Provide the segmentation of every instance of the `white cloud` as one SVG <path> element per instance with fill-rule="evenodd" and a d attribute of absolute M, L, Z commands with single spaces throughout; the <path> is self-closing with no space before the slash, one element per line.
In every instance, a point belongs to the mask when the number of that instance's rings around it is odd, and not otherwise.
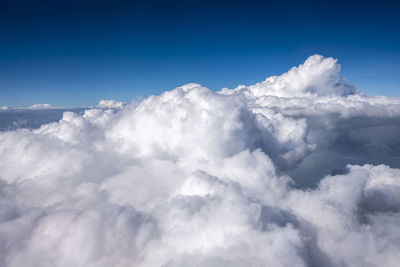
<path fill-rule="evenodd" d="M 213 92 L 197 84 L 189 84 L 116 110 L 115 102 L 103 102 L 103 109 L 88 109 L 82 115 L 66 111 L 61 120 L 33 130 L 22 129 L 0 133 L 0 266 L 12 266 L 396 266 L 399 261 L 400 237 L 400 170 L 386 165 L 364 165 L 370 159 L 392 165 L 389 159 L 399 157 L 400 145 L 398 130 L 400 126 L 399 100 L 394 98 L 367 97 L 349 85 L 339 75 L 339 67 L 334 59 L 312 56 L 303 64 L 278 77 L 272 77 L 257 85 Z M 299 188 L 300 178 L 320 174 L 312 184 L 315 188 Z M 349 163 L 347 169 L 324 177 L 325 172 Z"/>
<path fill-rule="evenodd" d="M 120 102 L 113 100 L 101 100 L 98 105 L 99 108 L 115 108 L 122 109 L 126 104 L 127 103 L 121 102 Z"/>
<path fill-rule="evenodd" d="M 375 166 L 366 165 L 364 166 L 348 166 L 350 170 L 349 174 L 328 177 L 322 180 L 318 189 L 310 192 L 292 191 L 289 202 L 297 217 L 303 221 L 313 233 L 315 239 L 311 241 L 317 249 L 316 253 L 324 255 L 327 262 L 321 261 L 317 262 L 317 266 L 326 266 L 330 264 L 334 266 L 395 266 L 399 259 L 398 250 L 400 245 L 399 222 L 400 216 L 399 212 L 400 202 L 400 169 L 391 169 L 385 165 Z"/>
<path fill-rule="evenodd" d="M 247 94 L 258 97 L 263 96 L 291 97 L 320 96 L 332 95 L 345 96 L 357 93 L 354 87 L 346 82 L 339 74 L 341 68 L 336 59 L 330 58 L 325 58 L 319 55 L 312 55 L 305 62 L 297 67 L 291 68 L 288 72 L 283 74 L 280 76 L 273 76 L 269 77 L 264 81 L 248 87 L 241 86 L 235 89 L 235 91 L 242 91 L 245 89 Z M 225 91 L 229 94 L 229 89 Z"/>
<path fill-rule="evenodd" d="M 30 107 L 32 109 L 47 109 L 52 108 L 51 104 L 35 104 Z"/>

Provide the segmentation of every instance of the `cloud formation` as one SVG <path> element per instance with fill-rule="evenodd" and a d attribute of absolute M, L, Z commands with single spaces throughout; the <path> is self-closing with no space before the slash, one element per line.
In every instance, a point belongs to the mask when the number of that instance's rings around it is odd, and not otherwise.
<path fill-rule="evenodd" d="M 32 109 L 47 109 L 52 108 L 51 104 L 35 104 L 30 107 Z"/>
<path fill-rule="evenodd" d="M 62 119 L 33 130 L 20 129 L 0 132 L 0 266 L 295 266 L 396 266 L 400 260 L 400 172 L 398 168 L 400 151 L 400 100 L 395 98 L 368 97 L 350 85 L 339 75 L 340 67 L 334 59 L 315 55 L 283 75 L 271 77 L 258 84 L 213 92 L 198 84 L 188 84 L 141 101 L 126 105 L 123 109 L 88 109 L 83 114 L 64 112 Z"/>
<path fill-rule="evenodd" d="M 98 105 L 98 108 L 117 108 L 122 109 L 126 104 L 127 103 L 121 102 L 120 102 L 113 100 L 101 100 Z"/>

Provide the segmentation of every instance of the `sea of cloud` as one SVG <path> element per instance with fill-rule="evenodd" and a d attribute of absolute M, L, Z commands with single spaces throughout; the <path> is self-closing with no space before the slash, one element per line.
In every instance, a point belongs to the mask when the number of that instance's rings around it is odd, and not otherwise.
<path fill-rule="evenodd" d="M 275 266 L 398 266 L 400 259 L 400 130 L 400 98 L 367 97 L 339 75 L 340 66 L 335 59 L 315 55 L 280 76 L 270 77 L 258 84 L 213 92 L 198 84 L 188 84 L 141 101 L 116 108 L 92 108 L 82 113 L 67 111 L 59 121 L 46 124 L 36 129 L 19 129 L 0 132 L 0 266 L 14 267 L 27 266 L 43 267 L 66 266 Z M 115 102 L 103 102 L 108 107 L 115 107 Z"/>

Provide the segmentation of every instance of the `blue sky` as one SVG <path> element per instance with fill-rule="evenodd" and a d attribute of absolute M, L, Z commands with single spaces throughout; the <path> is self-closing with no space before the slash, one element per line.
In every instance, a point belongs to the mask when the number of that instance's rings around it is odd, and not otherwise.
<path fill-rule="evenodd" d="M 360 89 L 372 95 L 400 96 L 400 7 L 388 1 L 279 1 L 180 1 L 62 1 L 0 1 L 0 105 L 17 106 L 29 106 L 36 103 L 47 103 L 70 106 L 95 104 L 101 99 L 113 99 L 125 101 L 161 92 L 189 82 L 198 82 L 214 90 L 224 87 L 234 88 L 239 84 L 250 84 L 264 80 L 267 76 L 280 74 L 301 63 L 309 56 L 316 53 L 337 58 L 341 64 L 343 75 Z"/>

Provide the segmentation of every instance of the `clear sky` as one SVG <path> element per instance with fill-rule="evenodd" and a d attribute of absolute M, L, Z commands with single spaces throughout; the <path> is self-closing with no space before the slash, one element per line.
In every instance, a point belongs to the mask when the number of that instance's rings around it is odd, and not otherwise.
<path fill-rule="evenodd" d="M 267 76 L 280 74 L 301 63 L 309 56 L 316 53 L 337 58 L 342 65 L 342 73 L 361 90 L 373 95 L 400 96 L 400 5 L 392 1 L 237 1 L 106 1 L 102 0 L 84 1 L 35 1 L 1 0 L 0 5 L 0 105 L 17 106 L 28 106 L 38 103 L 49 103 L 55 105 L 89 105 L 97 103 L 101 99 L 112 99 L 125 101 L 161 92 L 189 82 L 196 82 L 215 90 L 225 87 L 233 88 L 240 84 L 250 84 L 264 80 Z"/>

